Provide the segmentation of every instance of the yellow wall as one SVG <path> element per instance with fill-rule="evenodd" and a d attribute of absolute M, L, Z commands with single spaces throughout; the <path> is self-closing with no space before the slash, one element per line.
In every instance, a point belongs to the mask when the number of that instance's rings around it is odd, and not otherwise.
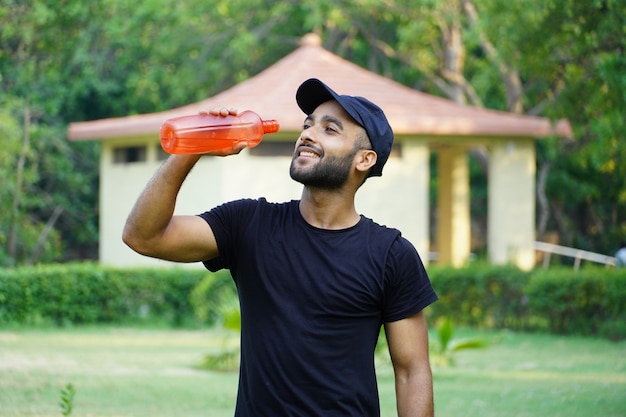
<path fill-rule="evenodd" d="M 490 261 L 497 264 L 512 263 L 524 269 L 531 269 L 535 263 L 535 253 L 533 245 L 535 238 L 535 157 L 534 141 L 530 140 L 507 140 L 489 147 L 489 184 L 488 249 Z"/>
<path fill-rule="evenodd" d="M 172 265 L 171 263 L 147 258 L 137 254 L 124 245 L 121 239 L 124 222 L 140 192 L 161 164 L 157 159 L 158 143 L 152 137 L 110 139 L 103 142 L 100 169 L 100 263 L 107 265 L 125 266 Z M 192 171 L 180 192 L 176 209 L 176 214 L 198 214 L 223 202 L 246 197 L 254 198 L 265 197 L 270 201 L 280 202 L 300 198 L 301 186 L 289 178 L 290 157 L 265 157 L 251 156 L 245 149 L 240 155 L 223 158 L 203 158 Z M 428 151 L 425 145 L 404 143 L 400 157 L 391 157 L 385 167 L 383 176 L 369 179 L 357 194 L 356 205 L 359 212 L 382 224 L 400 229 L 405 237 L 414 243 L 426 264 L 428 249 L 428 184 L 429 180 Z M 148 145 L 147 161 L 122 164 L 113 162 L 113 149 L 118 146 Z"/>
<path fill-rule="evenodd" d="M 438 177 L 437 200 L 437 237 L 438 263 L 452 265 L 456 267 L 462 266 L 468 261 L 470 254 L 471 229 L 470 210 L 470 197 L 469 166 L 467 149 L 460 146 L 449 146 L 438 149 Z"/>

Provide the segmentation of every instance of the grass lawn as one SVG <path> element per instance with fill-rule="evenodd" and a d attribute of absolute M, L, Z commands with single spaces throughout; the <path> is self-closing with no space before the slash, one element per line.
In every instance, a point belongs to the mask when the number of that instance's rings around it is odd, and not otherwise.
<path fill-rule="evenodd" d="M 226 341 L 224 333 L 206 330 L 164 330 L 98 328 L 58 330 L 0 330 L 0 416 L 61 416 L 60 391 L 70 382 L 76 389 L 72 416 L 151 417 L 194 416 L 213 417 L 232 416 L 236 393 L 237 374 L 201 371 L 195 368 L 206 353 L 219 351 Z M 588 338 L 485 332 L 462 330 L 458 336 L 484 336 L 497 338 L 498 342 L 487 349 L 457 352 L 455 367 L 434 368 L 436 416 L 441 417 L 522 417 L 531 416 L 570 417 L 585 416 L 626 417 L 626 344 Z M 393 376 L 390 364 L 383 359 L 378 366 L 383 417 L 395 416 Z"/>

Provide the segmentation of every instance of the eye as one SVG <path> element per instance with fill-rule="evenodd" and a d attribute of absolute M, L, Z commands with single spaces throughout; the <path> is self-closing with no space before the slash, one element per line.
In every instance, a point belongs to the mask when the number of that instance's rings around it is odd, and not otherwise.
<path fill-rule="evenodd" d="M 330 126 L 326 126 L 325 129 L 327 132 L 336 133 L 337 131 L 338 130 L 334 127 L 329 125 Z"/>
<path fill-rule="evenodd" d="M 307 123 L 304 123 L 303 126 L 303 130 L 305 130 L 311 127 L 311 125 Z"/>

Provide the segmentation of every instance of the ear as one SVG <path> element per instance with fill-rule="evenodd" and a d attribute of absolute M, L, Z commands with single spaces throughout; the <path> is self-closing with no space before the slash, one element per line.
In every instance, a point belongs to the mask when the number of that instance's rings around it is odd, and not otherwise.
<path fill-rule="evenodd" d="M 376 163 L 377 159 L 377 155 L 375 151 L 367 149 L 360 149 L 356 156 L 356 165 L 355 167 L 358 171 L 365 172 L 369 171 Z"/>

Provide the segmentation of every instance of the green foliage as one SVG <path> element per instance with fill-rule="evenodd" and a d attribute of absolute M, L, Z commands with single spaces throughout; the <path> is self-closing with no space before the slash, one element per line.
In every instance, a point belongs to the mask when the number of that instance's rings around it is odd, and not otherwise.
<path fill-rule="evenodd" d="M 230 372 L 238 372 L 240 361 L 240 348 L 225 347 L 217 353 L 204 355 L 202 362 L 198 366 L 198 368 L 211 371 Z"/>
<path fill-rule="evenodd" d="M 0 192 L 0 266 L 23 265 L 52 262 L 64 256 L 68 259 L 77 258 L 88 258 L 94 256 L 98 234 L 97 225 L 97 198 L 98 169 L 94 168 L 99 147 L 97 143 L 82 143 L 72 148 L 63 138 L 65 134 L 63 127 L 51 123 L 48 115 L 41 114 L 41 109 L 31 108 L 23 101 L 8 96 L 0 97 L 0 133 L 5 138 L 0 149 L 0 171 L 5 185 Z"/>
<path fill-rule="evenodd" d="M 235 287 L 228 272 L 209 273 L 203 270 L 180 268 L 167 269 L 141 268 L 126 269 L 105 267 L 87 263 L 77 263 L 0 269 L 0 325 L 75 325 L 104 323 L 139 324 L 166 323 L 173 326 L 210 325 L 237 332 L 241 329 L 239 307 Z M 617 340 L 626 338 L 626 269 L 588 266 L 577 271 L 572 268 L 556 267 L 525 272 L 513 267 L 475 263 L 465 268 L 430 267 L 429 274 L 440 299 L 427 309 L 428 320 L 434 323 L 447 320 L 458 326 L 520 330 L 537 330 L 571 334 L 596 335 Z M 450 330 L 443 324 L 440 342 L 444 348 L 450 341 Z"/>
<path fill-rule="evenodd" d="M 626 273 L 621 269 L 606 269 L 605 268 L 583 268 L 575 273 L 568 269 L 559 269 L 539 270 L 533 274 L 526 291 L 529 300 L 528 304 L 531 314 L 543 318 L 546 322 L 546 327 L 550 332 L 569 334 L 573 333 L 582 334 L 602 334 L 617 339 L 615 332 L 619 332 L 619 327 L 613 328 L 609 323 L 615 324 L 626 320 L 626 285 L 625 281 Z M 626 333 L 622 333 L 621 338 L 626 337 Z"/>
<path fill-rule="evenodd" d="M 457 352 L 470 349 L 481 349 L 487 347 L 494 342 L 494 338 L 474 337 L 459 338 L 455 337 L 455 329 L 452 319 L 445 317 L 439 317 L 435 325 L 429 325 L 429 357 L 432 365 L 442 367 L 446 367 L 455 365 L 454 357 Z M 388 346 L 385 334 L 384 327 L 381 327 L 380 333 L 375 348 L 375 355 L 382 360 L 389 361 Z"/>
<path fill-rule="evenodd" d="M 69 0 L 62 7 L 43 0 L 23 2 L 1 0 L 0 9 L 0 127 L 4 143 L 0 152 L 0 171 L 5 185 L 0 191 L 0 265 L 20 265 L 96 258 L 98 235 L 98 143 L 66 143 L 65 134 L 68 122 L 161 111 L 204 99 L 254 75 L 295 49 L 305 32 L 320 33 L 325 48 L 368 69 L 426 92 L 505 111 L 518 97 L 523 105 L 517 111 L 549 117 L 569 119 L 574 129 L 574 139 L 539 141 L 539 162 L 551 165 L 546 190 L 551 214 L 548 228 L 558 229 L 563 243 L 610 254 L 626 231 L 626 142 L 624 138 L 626 105 L 625 2 L 618 0 L 587 1 L 563 0 L 512 2 L 507 0 L 441 1 L 430 0 L 279 2 L 264 0 L 247 0 L 208 2 L 160 0 L 133 2 L 122 0 L 85 1 Z M 459 53 L 459 72 L 453 75 L 444 65 L 451 52 Z M 455 29 L 461 40 L 458 51 L 447 49 Z M 23 183 L 19 186 L 17 162 L 23 154 Z M 472 20 L 462 4 L 474 4 L 477 18 Z M 519 89 L 511 88 L 504 74 L 512 75 L 519 83 Z M 30 135 L 30 144 L 21 151 L 24 135 Z M 474 208 L 472 215 L 480 220 L 485 214 Z M 486 41 L 494 48 L 491 54 L 484 46 Z M 31 121 L 26 125 L 26 109 Z"/>
<path fill-rule="evenodd" d="M 521 330 L 537 330 L 568 334 L 597 335 L 617 340 L 626 338 L 626 328 L 623 324 L 626 318 L 626 269 L 588 266 L 577 271 L 570 267 L 555 267 L 524 272 L 512 267 L 474 264 L 467 268 L 458 269 L 430 267 L 429 274 L 440 299 L 428 309 L 429 318 L 434 321 L 448 317 L 458 325 L 478 327 Z"/>
<path fill-rule="evenodd" d="M 236 330 L 240 330 L 239 316 L 239 308 L 236 290 L 229 272 L 224 269 L 213 274 L 207 274 L 194 288 L 191 293 L 190 300 L 195 316 L 202 322 L 211 325 L 218 325 L 229 329 Z"/>
<path fill-rule="evenodd" d="M 433 318 L 450 317 L 456 324 L 471 326 L 483 326 L 495 328 L 524 328 L 527 316 L 524 289 L 530 277 L 528 273 L 524 272 L 513 266 L 498 266 L 477 262 L 465 268 L 441 267 L 430 267 L 429 271 L 433 284 L 440 298 L 429 310 Z"/>
<path fill-rule="evenodd" d="M 185 326 L 199 323 L 219 326 L 237 333 L 241 329 L 239 307 L 235 288 L 227 271 L 214 274 L 200 270 L 182 269 L 129 269 L 103 268 L 93 264 L 68 264 L 0 269 L 0 325 L 19 324 L 33 325 L 52 324 L 59 326 L 104 323 L 167 323 L 173 326 Z M 525 330 L 546 330 L 559 333 L 592 334 L 618 340 L 626 337 L 626 329 L 623 324 L 626 317 L 626 271 L 622 269 L 607 269 L 599 267 L 587 267 L 576 271 L 571 268 L 555 268 L 525 272 L 509 266 L 490 266 L 477 263 L 463 269 L 431 268 L 429 274 L 440 299 L 427 310 L 429 319 L 435 323 L 445 319 L 463 326 Z M 449 332 L 441 331 L 441 347 L 446 348 Z"/>
<path fill-rule="evenodd" d="M 433 364 L 439 366 L 451 366 L 455 364 L 454 357 L 455 353 L 461 351 L 469 349 L 477 349 L 486 348 L 491 342 L 483 337 L 461 338 L 454 338 L 454 332 L 455 332 L 453 323 L 451 318 L 443 317 L 438 320 L 438 324 L 435 329 L 436 336 L 435 340 L 430 340 L 429 347 L 430 358 Z"/>
<path fill-rule="evenodd" d="M 224 270 L 208 275 L 193 289 L 190 299 L 196 316 L 204 323 L 217 326 L 233 333 L 239 334 L 241 330 L 241 321 L 240 310 L 236 290 L 229 272 Z M 217 352 L 204 355 L 202 362 L 199 364 L 199 368 L 216 371 L 233 372 L 238 370 L 240 359 L 240 346 L 231 346 L 228 342 L 230 338 L 228 333 L 223 337 L 221 349 Z"/>
<path fill-rule="evenodd" d="M 76 393 L 74 386 L 69 382 L 65 387 L 65 388 L 61 390 L 60 397 L 60 401 L 59 405 L 63 416 L 70 416 L 74 408 L 74 397 Z"/>
<path fill-rule="evenodd" d="M 165 322 L 175 327 L 195 323 L 193 310 L 189 298 L 190 293 L 206 274 L 204 270 L 174 269 L 152 269 L 148 268 L 128 269 L 104 268 L 94 264 L 66 264 L 0 269 L 0 325 L 15 324 L 37 325 L 42 324 L 53 324 L 58 326 L 106 323 L 152 323 Z"/>

